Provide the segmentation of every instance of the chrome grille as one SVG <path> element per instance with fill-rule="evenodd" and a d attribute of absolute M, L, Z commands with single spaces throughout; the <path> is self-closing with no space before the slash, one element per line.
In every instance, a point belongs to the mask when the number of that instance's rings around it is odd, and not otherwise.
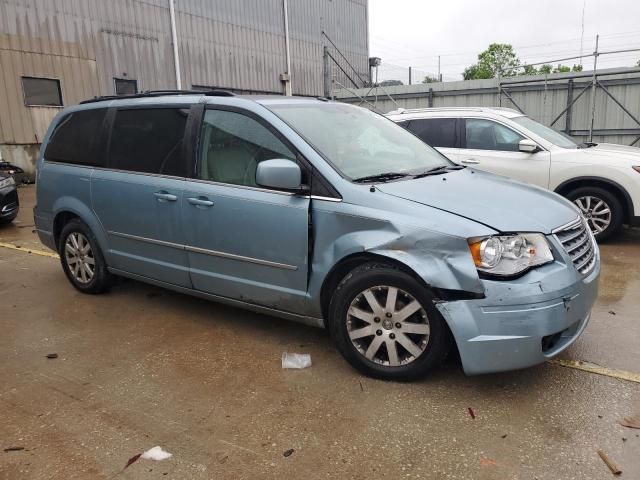
<path fill-rule="evenodd" d="M 574 222 L 554 232 L 556 237 L 572 260 L 575 267 L 582 275 L 586 275 L 592 270 L 595 265 L 596 259 L 596 248 L 594 239 L 586 223 L 581 217 Z"/>

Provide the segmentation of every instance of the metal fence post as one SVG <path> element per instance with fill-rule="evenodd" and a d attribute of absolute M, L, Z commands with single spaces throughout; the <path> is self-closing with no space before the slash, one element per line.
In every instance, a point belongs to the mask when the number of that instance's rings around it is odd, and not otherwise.
<path fill-rule="evenodd" d="M 564 130 L 566 134 L 570 134 L 572 119 L 573 92 L 574 83 L 573 79 L 569 79 L 567 85 L 567 103 L 565 121 L 565 128 Z"/>
<path fill-rule="evenodd" d="M 595 115 L 595 109 L 596 107 L 595 102 L 595 98 L 597 86 L 597 77 L 596 73 L 597 65 L 598 53 L 598 49 L 599 35 L 596 35 L 596 39 L 594 55 L 594 62 L 592 79 L 591 100 L 591 115 L 589 133 L 589 142 L 592 142 L 593 138 L 593 134 Z"/>
<path fill-rule="evenodd" d="M 324 90 L 324 98 L 330 98 L 331 94 L 331 88 L 330 67 L 328 50 L 328 46 L 323 46 L 323 58 Z"/>
<path fill-rule="evenodd" d="M 434 99 L 434 93 L 432 88 L 429 88 L 428 95 L 428 104 L 429 108 L 431 108 L 433 107 Z"/>

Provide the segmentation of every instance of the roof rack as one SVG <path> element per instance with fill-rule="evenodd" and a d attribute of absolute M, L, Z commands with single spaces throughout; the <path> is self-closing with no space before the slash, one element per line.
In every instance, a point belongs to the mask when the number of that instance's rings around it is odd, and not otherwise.
<path fill-rule="evenodd" d="M 217 90 L 149 90 L 133 94 L 119 95 L 97 96 L 91 99 L 81 101 L 80 104 L 84 104 L 103 101 L 139 98 L 145 98 L 174 95 L 198 95 L 224 97 L 236 96 L 233 92 L 222 90 Z"/>
<path fill-rule="evenodd" d="M 390 112 L 387 114 L 406 114 L 427 112 L 434 111 L 452 110 L 465 111 L 483 111 L 483 107 L 424 107 L 422 108 L 414 108 L 408 109 L 400 108 Z M 492 106 L 487 108 L 493 108 Z"/>

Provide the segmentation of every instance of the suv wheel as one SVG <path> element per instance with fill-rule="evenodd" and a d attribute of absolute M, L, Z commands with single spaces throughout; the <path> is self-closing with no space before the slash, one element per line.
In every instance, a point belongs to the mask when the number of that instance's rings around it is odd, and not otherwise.
<path fill-rule="evenodd" d="M 355 269 L 344 278 L 337 288 L 331 300 L 329 315 L 329 328 L 340 352 L 350 364 L 365 374 L 377 378 L 397 380 L 420 378 L 444 360 L 451 346 L 451 335 L 444 320 L 434 305 L 434 297 L 426 288 L 408 274 L 393 266 L 369 263 Z"/>
<path fill-rule="evenodd" d="M 581 211 L 587 220 L 588 225 L 598 241 L 603 241 L 609 238 L 621 228 L 623 219 L 623 209 L 618 199 L 611 193 L 603 188 L 595 187 L 582 187 L 568 193 L 567 198 L 573 202 Z"/>
<path fill-rule="evenodd" d="M 112 275 L 108 272 L 104 258 L 95 238 L 90 229 L 85 223 L 78 219 L 73 219 L 63 227 L 60 237 L 58 249 L 63 269 L 67 277 L 74 287 L 84 293 L 94 294 L 103 292 L 109 288 L 112 282 Z"/>

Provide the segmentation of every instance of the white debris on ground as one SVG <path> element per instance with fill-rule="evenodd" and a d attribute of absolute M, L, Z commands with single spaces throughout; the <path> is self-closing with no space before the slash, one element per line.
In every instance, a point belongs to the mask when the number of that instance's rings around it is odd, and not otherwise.
<path fill-rule="evenodd" d="M 282 354 L 282 369 L 302 369 L 312 366 L 310 354 L 286 353 L 286 352 Z"/>
<path fill-rule="evenodd" d="M 160 446 L 156 446 L 144 452 L 141 456 L 141 458 L 159 461 L 167 459 L 173 456 L 168 452 L 163 450 Z"/>

